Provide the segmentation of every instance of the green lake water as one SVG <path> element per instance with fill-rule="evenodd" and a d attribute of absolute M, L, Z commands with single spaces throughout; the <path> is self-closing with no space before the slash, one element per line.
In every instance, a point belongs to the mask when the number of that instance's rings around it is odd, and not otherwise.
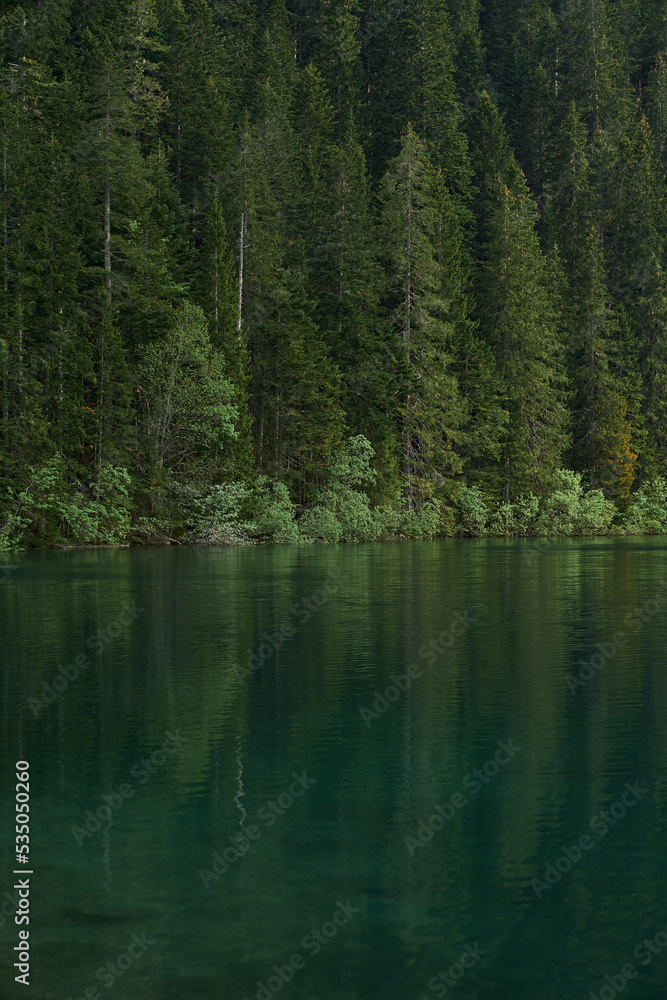
<path fill-rule="evenodd" d="M 522 1000 L 659 999 L 667 987 L 667 590 L 667 538 L 560 540 L 541 550 L 519 541 L 471 540 L 302 548 L 204 549 L 184 548 L 53 552 L 6 556 L 0 570 L 1 751 L 0 936 L 0 998 L 65 999 L 96 995 L 123 1000 L 339 1000 Z M 30 763 L 30 988 L 14 983 L 14 763 Z"/>

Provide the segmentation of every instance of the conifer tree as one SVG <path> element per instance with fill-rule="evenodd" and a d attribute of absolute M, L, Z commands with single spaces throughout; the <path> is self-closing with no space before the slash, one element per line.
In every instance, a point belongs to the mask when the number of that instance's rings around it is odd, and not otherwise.
<path fill-rule="evenodd" d="M 396 332 L 401 379 L 399 402 L 399 425 L 405 500 L 412 507 L 418 493 L 427 495 L 436 488 L 451 487 L 451 476 L 460 472 L 461 464 L 455 449 L 464 419 L 464 411 L 453 367 L 452 346 L 454 331 L 453 317 L 458 291 L 456 270 L 460 236 L 451 197 L 443 186 L 438 196 L 435 173 L 427 155 L 426 145 L 409 123 L 403 134 L 400 154 L 391 161 L 382 186 L 385 243 L 388 253 L 388 279 L 393 301 L 392 318 Z M 443 234 L 442 245 L 448 247 L 449 261 L 438 261 L 438 233 L 440 226 Z"/>
<path fill-rule="evenodd" d="M 621 345 L 629 414 L 633 427 L 633 448 L 639 452 L 638 472 L 644 477 L 655 475 L 666 467 L 667 415 L 667 399 L 664 392 L 667 379 L 666 329 L 667 307 L 662 270 L 665 242 L 664 180 L 656 157 L 653 136 L 647 120 L 643 115 L 636 127 L 624 164 L 621 205 L 618 214 L 618 228 L 613 247 L 613 270 L 616 298 L 622 305 L 625 320 Z"/>
<path fill-rule="evenodd" d="M 212 345 L 223 353 L 228 375 L 234 387 L 234 396 L 238 412 L 236 423 L 237 438 L 230 444 L 236 474 L 243 479 L 250 479 L 253 463 L 250 413 L 248 407 L 249 360 L 245 333 L 241 325 L 238 304 L 238 276 L 235 257 L 230 247 L 219 195 L 215 190 L 209 204 L 197 272 L 199 297 L 209 324 Z"/>
<path fill-rule="evenodd" d="M 644 103 L 655 140 L 656 154 L 663 171 L 667 168 L 667 63 L 662 53 L 658 51 L 655 63 L 648 77 L 648 85 L 645 95 Z"/>
<path fill-rule="evenodd" d="M 471 162 L 474 170 L 476 234 L 473 244 L 473 252 L 476 259 L 481 261 L 490 240 L 491 222 L 504 195 L 505 187 L 513 194 L 521 186 L 521 172 L 512 151 L 504 121 L 493 99 L 485 89 L 480 95 L 477 107 L 469 125 Z"/>
<path fill-rule="evenodd" d="M 342 142 L 350 116 L 358 117 L 362 88 L 359 29 L 359 14 L 356 3 L 345 0 L 326 0 L 318 5 L 318 9 L 312 19 L 312 30 L 315 37 L 309 56 L 321 72 L 334 108 L 337 141 Z"/>
<path fill-rule="evenodd" d="M 567 442 L 567 415 L 564 403 L 564 375 L 557 337 L 556 307 L 549 284 L 547 264 L 542 254 L 535 228 L 536 209 L 525 187 L 512 195 L 507 187 L 503 191 L 499 207 L 493 221 L 491 237 L 486 254 L 486 292 L 480 312 L 480 327 L 493 350 L 502 387 L 502 402 L 509 416 L 504 436 L 500 479 L 504 498 L 509 499 L 529 490 L 541 492 L 550 485 L 553 472 L 562 466 L 562 458 Z"/>
<path fill-rule="evenodd" d="M 632 430 L 628 415 L 628 402 L 623 382 L 619 348 L 618 317 L 612 307 L 599 229 L 595 221 L 595 192 L 591 177 L 585 125 L 573 105 L 564 127 L 566 151 L 553 208 L 559 220 L 560 241 L 569 283 L 568 325 L 570 329 L 569 358 L 569 373 L 572 392 L 572 443 L 569 458 L 575 469 L 587 473 L 592 485 L 602 487 L 609 497 L 626 498 L 633 481 L 636 455 L 632 447 Z"/>
<path fill-rule="evenodd" d="M 632 110 L 632 92 L 629 86 L 627 68 L 605 0 L 566 0 L 564 11 L 564 96 L 568 103 L 574 101 L 591 137 L 604 130 L 612 137 L 625 127 Z"/>

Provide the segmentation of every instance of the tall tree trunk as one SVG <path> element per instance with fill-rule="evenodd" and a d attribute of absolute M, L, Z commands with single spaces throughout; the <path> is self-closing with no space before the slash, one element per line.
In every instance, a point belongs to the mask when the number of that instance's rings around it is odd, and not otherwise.
<path fill-rule="evenodd" d="M 239 340 L 241 339 L 242 323 L 243 291 L 244 248 L 246 227 L 246 213 L 244 209 L 241 215 L 241 220 L 239 246 L 239 267 L 238 290 L 238 312 L 237 327 Z"/>

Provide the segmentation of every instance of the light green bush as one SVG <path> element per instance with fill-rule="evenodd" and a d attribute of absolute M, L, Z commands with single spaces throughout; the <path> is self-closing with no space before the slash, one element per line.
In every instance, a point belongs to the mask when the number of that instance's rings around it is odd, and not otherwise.
<path fill-rule="evenodd" d="M 47 541 L 70 542 L 77 544 L 114 544 L 126 541 L 130 526 L 130 476 L 125 469 L 111 465 L 104 465 L 95 479 L 88 483 L 72 479 L 64 457 L 58 453 L 42 466 L 28 468 L 29 480 L 23 490 L 9 491 L 8 504 L 0 530 L 0 548 L 18 548 Z"/>
<path fill-rule="evenodd" d="M 253 494 L 253 505 L 254 515 L 251 528 L 253 534 L 278 543 L 296 543 L 299 539 L 299 529 L 295 521 L 296 506 L 290 499 L 287 488 L 284 483 L 270 481 L 267 476 L 260 476 L 257 481 Z"/>
<path fill-rule="evenodd" d="M 459 529 L 462 533 L 477 537 L 485 535 L 487 531 L 487 525 L 490 515 L 490 511 L 485 498 L 481 491 L 476 487 L 466 487 L 461 492 L 455 502 L 458 511 Z"/>
<path fill-rule="evenodd" d="M 663 477 L 657 477 L 649 483 L 642 486 L 635 493 L 625 515 L 624 522 L 625 530 L 633 534 L 658 534 L 667 533 L 667 480 Z"/>
<path fill-rule="evenodd" d="M 195 499 L 192 505 L 194 513 L 191 519 L 191 530 L 187 540 L 202 544 L 229 545 L 250 544 L 252 540 L 248 529 L 249 525 L 241 517 L 251 493 L 247 486 L 239 481 L 211 486 L 205 494 Z"/>
<path fill-rule="evenodd" d="M 343 528 L 335 513 L 329 507 L 321 506 L 316 506 L 305 511 L 299 522 L 299 528 L 305 540 L 319 540 L 331 544 L 337 544 L 343 538 Z"/>
<path fill-rule="evenodd" d="M 582 477 L 580 473 L 569 470 L 559 470 L 554 474 L 556 490 L 545 499 L 537 522 L 538 533 L 545 535 L 601 534 L 607 532 L 617 511 L 615 505 L 605 498 L 601 490 L 591 490 L 585 493 L 581 481 Z"/>
<path fill-rule="evenodd" d="M 525 536 L 533 534 L 539 509 L 539 500 L 532 492 L 527 495 L 523 495 L 513 502 L 505 502 L 500 504 L 492 516 L 489 528 L 489 533 L 504 536 Z"/>
<path fill-rule="evenodd" d="M 605 498 L 601 489 L 587 491 L 581 501 L 579 516 L 576 523 L 576 529 L 578 534 L 603 534 L 609 532 L 614 517 L 619 513 L 613 502 Z"/>
<path fill-rule="evenodd" d="M 398 535 L 402 537 L 422 539 L 438 537 L 451 525 L 445 522 L 445 517 L 443 511 L 443 502 L 438 499 L 432 499 L 424 502 L 420 509 L 410 509 L 401 511 L 388 519 L 385 516 L 385 525 L 391 534 Z"/>
<path fill-rule="evenodd" d="M 538 534 L 547 535 L 569 535 L 573 533 L 580 514 L 583 495 L 583 488 L 581 484 L 581 473 L 573 472 L 569 470 L 558 470 L 554 475 L 554 481 L 556 488 L 544 501 L 537 522 Z"/>
<path fill-rule="evenodd" d="M 383 522 L 381 512 L 371 508 L 367 494 L 359 488 L 363 483 L 375 481 L 375 473 L 370 464 L 374 452 L 371 444 L 363 435 L 351 438 L 331 463 L 329 482 L 325 488 L 317 490 L 315 507 L 306 510 L 299 521 L 299 527 L 303 537 L 335 544 L 339 541 L 370 541 L 378 538 L 382 532 Z"/>

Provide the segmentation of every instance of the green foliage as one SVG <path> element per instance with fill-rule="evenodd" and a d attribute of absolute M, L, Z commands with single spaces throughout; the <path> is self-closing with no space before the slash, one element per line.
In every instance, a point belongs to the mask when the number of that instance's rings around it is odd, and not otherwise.
<path fill-rule="evenodd" d="M 631 504 L 626 512 L 624 520 L 624 529 L 631 534 L 667 534 L 667 478 L 660 476 L 645 484 L 634 493 Z"/>
<path fill-rule="evenodd" d="M 318 540 L 330 544 L 336 544 L 343 539 L 343 528 L 334 510 L 321 504 L 304 512 L 299 522 L 299 527 L 305 540 Z"/>
<path fill-rule="evenodd" d="M 327 486 L 317 491 L 315 499 L 316 505 L 304 513 L 299 522 L 300 529 L 304 536 L 332 543 L 340 541 L 369 541 L 378 538 L 382 530 L 382 514 L 370 508 L 369 496 L 358 487 L 366 483 L 372 483 L 376 475 L 370 464 L 374 451 L 369 441 L 360 434 L 348 441 L 345 446 L 333 459 L 330 466 L 330 477 Z"/>
<path fill-rule="evenodd" d="M 370 442 L 361 434 L 349 440 L 344 448 L 337 453 L 330 465 L 330 472 L 337 485 L 344 488 L 351 488 L 366 483 L 373 483 L 376 478 L 376 472 L 371 465 L 374 454 L 374 450 Z"/>
<path fill-rule="evenodd" d="M 428 157 L 426 144 L 409 123 L 402 136 L 401 151 L 391 162 L 382 182 L 384 239 L 387 250 L 387 268 L 400 381 L 398 433 L 400 437 L 405 496 L 409 506 L 415 503 L 415 495 L 428 496 L 431 489 L 446 486 L 451 476 L 461 472 L 461 462 L 455 447 L 461 442 L 465 411 L 454 369 L 455 326 L 465 314 L 465 302 L 462 296 L 461 251 L 462 236 L 460 222 L 450 195 Z"/>
<path fill-rule="evenodd" d="M 608 531 L 617 512 L 615 505 L 605 498 L 601 490 L 597 489 L 584 492 L 581 473 L 562 469 L 554 475 L 555 489 L 545 500 L 536 523 L 537 534 L 548 535 L 603 534 Z"/>
<path fill-rule="evenodd" d="M 634 511 L 623 525 L 655 531 L 664 523 L 650 484 L 667 475 L 667 186 L 667 70 L 664 57 L 665 18 L 659 4 L 570 0 L 558 4 L 476 0 L 350 1 L 144 0 L 18 4 L 9 1 L 0 20 L 0 546 L 180 540 L 358 540 L 384 537 L 618 531 L 611 504 Z"/>
<path fill-rule="evenodd" d="M 200 544 L 223 545 L 232 545 L 251 544 L 251 539 L 245 514 L 251 491 L 244 483 L 232 482 L 213 486 L 203 493 L 195 497 L 191 502 L 191 524 L 188 540 Z"/>
<path fill-rule="evenodd" d="M 489 527 L 489 534 L 504 536 L 526 536 L 534 533 L 535 524 L 539 508 L 539 499 L 531 492 L 520 496 L 515 501 L 500 503 L 494 512 Z"/>
<path fill-rule="evenodd" d="M 41 544 L 53 540 L 60 543 L 91 544 L 118 544 L 126 541 L 130 527 L 130 498 L 131 480 L 127 470 L 110 465 L 104 465 L 96 479 L 85 485 L 72 479 L 63 455 L 56 455 L 43 466 L 29 468 L 30 479 L 20 491 L 9 491 L 3 521 L 0 525 L 0 548 L 9 549 Z"/>
<path fill-rule="evenodd" d="M 295 520 L 296 506 L 290 499 L 287 488 L 284 483 L 272 482 L 266 476 L 260 476 L 257 481 L 252 496 L 253 522 L 253 534 L 263 539 L 279 543 L 296 543 L 299 539 L 299 529 Z"/>
<path fill-rule="evenodd" d="M 487 526 L 490 516 L 490 511 L 487 500 L 481 490 L 476 487 L 464 487 L 456 498 L 455 505 L 458 511 L 459 529 L 462 533 L 477 537 L 487 534 Z"/>
<path fill-rule="evenodd" d="M 181 475 L 185 472 L 196 474 L 207 465 L 214 470 L 225 464 L 221 454 L 227 442 L 236 436 L 234 422 L 238 412 L 232 402 L 233 388 L 227 377 L 223 358 L 211 344 L 202 309 L 185 303 L 173 316 L 169 331 L 163 340 L 148 345 L 142 353 L 139 369 L 140 384 L 137 390 L 140 399 L 143 418 L 143 438 L 148 469 L 166 468 Z"/>
<path fill-rule="evenodd" d="M 382 511 L 384 522 L 384 535 L 391 538 L 398 537 L 420 539 L 428 539 L 450 534 L 453 527 L 453 520 L 444 507 L 443 501 L 438 499 L 424 501 L 420 509 L 410 508 L 397 511 L 393 508 L 385 507 Z"/>

